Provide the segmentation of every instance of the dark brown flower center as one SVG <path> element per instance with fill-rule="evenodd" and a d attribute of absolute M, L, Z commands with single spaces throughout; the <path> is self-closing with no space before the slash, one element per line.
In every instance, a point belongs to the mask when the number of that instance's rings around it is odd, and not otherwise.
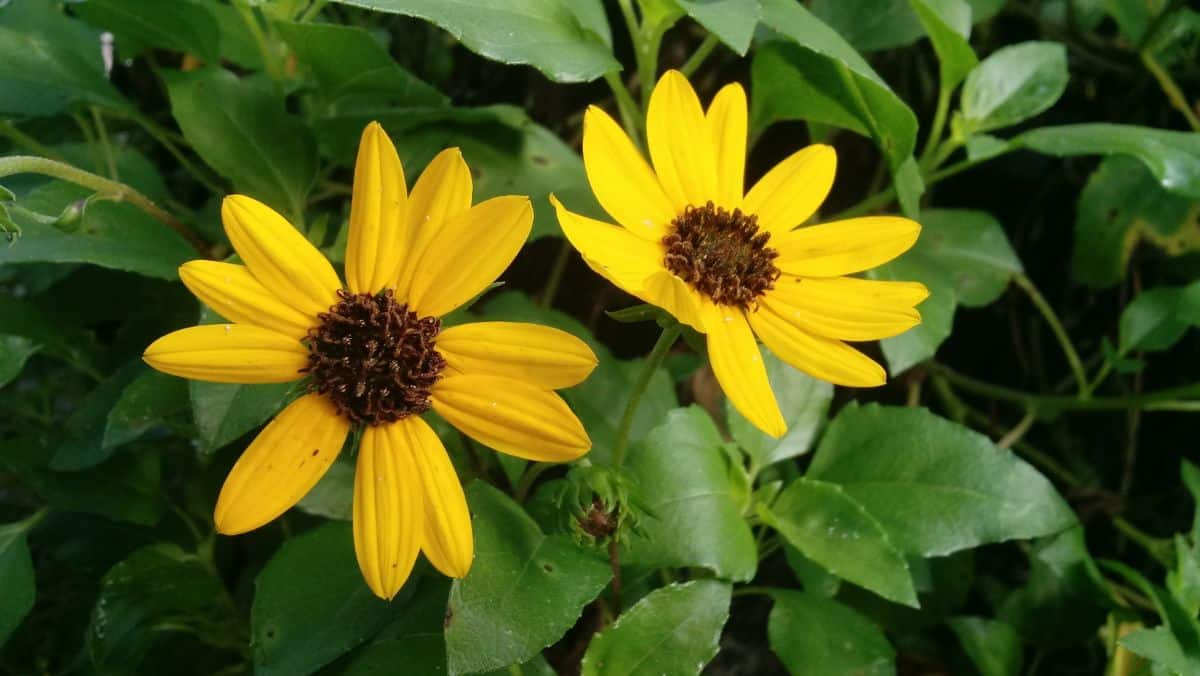
<path fill-rule="evenodd" d="M 435 349 L 435 340 L 441 328 L 440 320 L 434 317 L 421 317 L 396 301 L 389 289 L 377 295 L 339 291 L 340 301 L 318 317 L 321 323 L 308 331 L 308 365 L 303 371 L 313 376 L 308 389 L 328 397 L 341 415 L 356 423 L 377 425 L 391 422 L 429 410 L 431 390 L 445 366 L 445 360 Z"/>
<path fill-rule="evenodd" d="M 672 221 L 671 228 L 663 240 L 666 251 L 664 263 L 666 268 L 717 304 L 749 308 L 762 293 L 772 288 L 780 273 L 773 261 L 779 253 L 766 245 L 771 234 L 759 231 L 756 216 L 744 214 L 738 208 L 730 212 L 710 202 L 700 207 L 688 206 L 683 213 Z"/>

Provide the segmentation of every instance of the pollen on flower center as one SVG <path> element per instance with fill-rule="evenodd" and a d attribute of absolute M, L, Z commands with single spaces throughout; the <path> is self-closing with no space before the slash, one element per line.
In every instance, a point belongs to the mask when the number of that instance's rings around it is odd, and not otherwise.
<path fill-rule="evenodd" d="M 779 253 L 766 245 L 771 234 L 759 231 L 756 217 L 735 209 L 731 212 L 716 206 L 711 201 L 702 206 L 687 206 L 682 214 L 672 221 L 671 228 L 663 240 L 666 251 L 664 262 L 666 268 L 717 304 L 748 308 L 761 295 L 771 288 L 781 273 L 773 262 Z"/>
<path fill-rule="evenodd" d="M 308 389 L 327 396 L 341 415 L 354 422 L 378 425 L 391 422 L 430 410 L 430 391 L 447 363 L 433 347 L 442 323 L 435 317 L 421 317 L 396 301 L 390 289 L 379 294 L 353 293 L 338 291 L 341 301 L 319 316 L 321 323 L 308 331 L 308 364 L 303 371 L 313 376 Z"/>

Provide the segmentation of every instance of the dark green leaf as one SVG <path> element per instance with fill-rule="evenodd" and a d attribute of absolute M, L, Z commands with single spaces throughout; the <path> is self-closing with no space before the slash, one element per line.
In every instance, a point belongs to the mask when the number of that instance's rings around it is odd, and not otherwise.
<path fill-rule="evenodd" d="M 671 411 L 660 425 L 649 432 L 641 444 L 632 448 L 626 466 L 636 479 L 639 492 L 651 514 L 642 520 L 642 532 L 634 535 L 622 562 L 649 568 L 698 566 L 710 569 L 720 577 L 737 581 L 748 581 L 754 576 L 757 563 L 757 554 L 751 531 L 741 514 L 742 506 L 735 498 L 729 458 L 723 448 L 718 430 L 703 409 L 694 406 Z"/>
<path fill-rule="evenodd" d="M 64 426 L 64 438 L 50 459 L 49 466 L 52 470 L 75 471 L 93 467 L 111 457 L 115 449 L 103 443 L 109 414 L 127 386 L 147 369 L 138 362 L 130 362 L 104 380 L 69 417 Z"/>
<path fill-rule="evenodd" d="M 33 607 L 36 595 L 35 576 L 31 555 L 26 541 L 27 521 L 0 526 L 0 596 L 5 600 L 0 605 L 0 649 L 4 646 L 9 637 Z"/>
<path fill-rule="evenodd" d="M 864 53 L 894 48 L 913 43 L 923 35 L 922 26 L 909 5 L 908 0 L 814 0 L 811 4 L 812 14 L 835 30 L 856 49 Z"/>
<path fill-rule="evenodd" d="M 978 64 L 978 60 L 967 40 L 970 28 L 971 8 L 962 0 L 909 0 L 910 5 L 916 14 L 930 40 L 939 60 L 939 86 L 948 92 L 953 91 Z"/>
<path fill-rule="evenodd" d="M 768 636 L 771 647 L 793 676 L 816 674 L 823 676 L 891 676 L 895 674 L 895 652 L 880 629 L 856 611 L 835 601 L 807 592 L 772 590 L 775 603 L 768 620 Z"/>
<path fill-rule="evenodd" d="M 211 644 L 220 645 L 223 632 L 229 629 L 228 606 L 221 605 L 225 592 L 219 579 L 196 556 L 185 552 L 175 544 L 156 544 L 139 549 L 105 574 L 87 633 L 87 646 L 91 659 L 101 673 L 122 669 L 135 670 L 158 639 L 172 633 L 185 632 Z"/>
<path fill-rule="evenodd" d="M 740 55 L 745 55 L 747 51 L 760 15 L 760 8 L 758 0 L 677 0 L 680 7 L 691 17 L 720 38 L 723 42 Z"/>
<path fill-rule="evenodd" d="M 1189 327 L 1177 314 L 1177 309 L 1183 296 L 1183 289 L 1179 287 L 1158 287 L 1143 292 L 1127 305 L 1121 314 L 1118 327 L 1118 353 L 1123 355 L 1135 350 L 1158 351 L 1169 349 L 1180 339 Z"/>
<path fill-rule="evenodd" d="M 345 97 L 357 94 L 380 94 L 386 97 L 378 103 L 382 105 L 416 107 L 446 105 L 447 98 L 432 87 L 400 67 L 391 57 L 385 48 L 366 30 L 357 27 L 307 23 L 280 23 L 275 26 L 292 49 L 300 62 L 309 68 L 322 90 L 327 103 L 332 106 Z"/>
<path fill-rule="evenodd" d="M 43 353 L 65 360 L 83 371 L 95 374 L 98 357 L 94 339 L 90 335 L 79 330 L 63 326 L 46 316 L 33 304 L 21 301 L 6 295 L 0 295 L 0 325 L 5 335 L 25 338 L 40 346 Z"/>
<path fill-rule="evenodd" d="M 241 385 L 190 381 L 188 384 L 194 419 L 202 449 L 207 452 L 215 451 L 256 428 L 281 409 L 295 387 L 294 383 L 259 385 Z"/>
<path fill-rule="evenodd" d="M 897 336 L 879 341 L 888 365 L 889 374 L 895 376 L 935 355 L 942 342 L 949 337 L 958 300 L 957 292 L 952 275 L 936 264 L 930 265 L 928 259 L 918 251 L 911 250 L 899 258 L 868 272 L 867 276 L 872 279 L 902 281 L 917 281 L 923 283 L 931 295 L 918 306 L 922 319 L 921 324 Z"/>
<path fill-rule="evenodd" d="M 275 95 L 268 86 L 248 79 L 242 79 L 223 69 L 208 68 L 191 72 L 163 72 L 174 116 L 187 140 L 205 161 L 233 183 L 236 189 L 266 203 L 290 218 L 296 219 L 302 215 L 307 192 L 315 177 L 317 168 L 316 146 L 310 131 L 300 119 L 287 113 L 282 99 Z"/>
<path fill-rule="evenodd" d="M 153 371 L 146 371 L 128 384 L 107 414 L 107 422 L 104 429 L 102 447 L 112 449 L 137 439 L 188 411 L 187 380 Z"/>
<path fill-rule="evenodd" d="M 1067 68 L 1065 47 L 1059 43 L 1045 42 L 1027 42 L 1001 48 L 986 58 L 967 76 L 961 97 L 962 123 L 967 134 L 1011 126 L 1043 112 L 1054 104 L 1064 92 L 1069 78 Z"/>
<path fill-rule="evenodd" d="M 1022 653 L 1022 646 L 1016 631 L 1009 625 L 1004 622 L 980 617 L 958 617 L 950 620 L 949 625 L 957 636 L 963 648 L 982 676 L 1017 676 L 1020 672 Z"/>
<path fill-rule="evenodd" d="M 21 372 L 27 360 L 40 350 L 40 346 L 32 340 L 23 336 L 7 335 L 0 335 L 0 387 L 4 386 L 15 379 Z"/>
<path fill-rule="evenodd" d="M 1140 242 L 1148 242 L 1174 255 L 1199 246 L 1193 242 L 1196 216 L 1188 200 L 1167 192 L 1142 163 L 1130 156 L 1114 155 L 1104 159 L 1090 177 L 1078 200 L 1075 224 L 1075 244 L 1072 257 L 1072 271 L 1075 279 L 1094 288 L 1106 288 L 1117 284 L 1123 279 L 1132 253 Z"/>
<path fill-rule="evenodd" d="M 903 552 L 925 556 L 938 556 L 988 543 L 1053 534 L 1076 524 L 1075 516 L 1047 479 L 1007 450 L 998 447 L 985 436 L 920 409 L 871 406 L 848 405 L 830 425 L 807 472 L 809 478 L 838 484 L 884 526 L 890 537 Z"/>
<path fill-rule="evenodd" d="M 916 607 L 917 599 L 909 569 L 902 553 L 895 547 L 879 522 L 858 503 L 835 485 L 799 477 L 789 485 L 762 517 L 807 558 L 839 577 L 870 590 L 888 599 Z"/>
<path fill-rule="evenodd" d="M 652 591 L 626 612 L 611 626 L 593 638 L 583 659 L 582 676 L 651 676 L 661 674 L 679 675 L 700 674 L 705 665 L 716 655 L 722 630 L 729 616 L 730 584 L 713 580 L 698 580 L 680 584 L 674 584 Z"/>
<path fill-rule="evenodd" d="M 564 0 L 486 0 L 480 3 L 463 0 L 337 0 L 343 3 L 383 12 L 395 13 L 427 20 L 448 31 L 469 49 L 486 57 L 503 63 L 532 65 L 553 80 L 561 82 L 590 81 L 608 72 L 620 69 L 602 35 L 593 29 L 596 11 L 578 12 L 573 6 L 577 3 Z M 576 0 L 585 4 L 594 4 L 597 0 Z"/>
<path fill-rule="evenodd" d="M 344 453 L 329 468 L 319 481 L 297 504 L 298 508 L 309 513 L 328 518 L 348 521 L 352 519 L 355 461 Z"/>
<path fill-rule="evenodd" d="M 917 130 L 915 115 L 842 37 L 814 16 L 800 3 L 787 0 L 762 0 L 762 23 L 790 41 L 765 43 L 757 52 L 752 69 L 751 129 L 760 131 L 776 120 L 800 119 L 834 125 L 873 138 L 887 158 L 893 171 L 897 171 L 914 149 Z"/>
<path fill-rule="evenodd" d="M 753 467 L 759 468 L 807 453 L 825 419 L 833 394 L 833 387 L 829 383 L 811 377 L 791 367 L 764 349 L 762 355 L 773 391 L 788 427 L 787 433 L 778 440 L 766 435 L 743 417 L 727 401 L 726 412 L 730 435 L 750 457 Z"/>
<path fill-rule="evenodd" d="M 121 38 L 128 37 L 137 42 L 163 49 L 184 52 L 200 58 L 209 63 L 216 63 L 218 59 L 219 32 L 217 22 L 209 12 L 207 3 L 198 3 L 187 0 L 176 0 L 168 5 L 157 0 L 89 0 L 73 9 L 83 19 L 94 25 L 111 31 L 117 36 L 116 47 L 126 57 L 131 56 Z"/>
<path fill-rule="evenodd" d="M 391 606 L 374 595 L 362 579 L 355 557 L 350 523 L 336 522 L 327 524 L 286 542 L 276 553 L 257 577 L 251 617 L 251 626 L 255 673 L 261 675 L 311 673 L 377 633 L 391 617 Z"/>
<path fill-rule="evenodd" d="M 337 672 L 342 676 L 383 676 L 394 673 L 398 665 L 403 664 L 406 671 L 414 674 L 440 676 L 446 675 L 446 650 L 442 631 L 450 583 L 448 579 L 440 576 L 429 576 L 415 580 L 416 592 L 392 622 L 385 627 L 366 645 L 354 652 L 343 670 Z"/>
<path fill-rule="evenodd" d="M 604 589 L 612 575 L 607 563 L 593 553 L 581 549 L 566 535 L 545 535 L 534 521 L 511 499 L 485 483 L 473 482 L 467 493 L 474 517 L 476 555 L 468 576 L 452 585 L 446 624 L 446 647 L 450 674 L 460 674 L 493 669 L 528 660 L 561 637 L 578 620 L 583 608 Z"/>
<path fill-rule="evenodd" d="M 0 264 L 40 262 L 67 263 L 86 263 L 171 280 L 176 279 L 178 266 L 196 255 L 196 251 L 175 231 L 128 203 L 98 200 L 88 203 L 76 228 L 71 232 L 65 232 L 47 220 L 14 213 L 15 220 L 23 231 L 22 237 L 10 246 L 0 246 Z M 25 210 L 55 217 L 68 208 L 92 197 L 95 193 L 84 188 L 63 182 L 54 181 L 34 189 L 20 200 L 19 204 Z"/>

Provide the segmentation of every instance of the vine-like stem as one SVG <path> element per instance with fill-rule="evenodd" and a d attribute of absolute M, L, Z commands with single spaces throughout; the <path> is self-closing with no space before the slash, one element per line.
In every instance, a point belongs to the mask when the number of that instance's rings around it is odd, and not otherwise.
<path fill-rule="evenodd" d="M 935 113 L 925 147 L 920 156 L 920 166 L 925 169 L 931 168 L 930 164 L 941 141 L 942 134 L 950 106 L 951 92 L 943 83 L 939 90 Z"/>
<path fill-rule="evenodd" d="M 6 136 L 17 145 L 39 155 L 60 160 L 64 158 L 57 151 L 41 143 L 34 138 L 26 134 L 10 122 L 6 120 L 0 119 L 0 136 Z"/>
<path fill-rule="evenodd" d="M 719 38 L 713 33 L 708 33 L 704 39 L 685 63 L 680 66 L 679 71 L 686 77 L 690 78 L 711 54 L 720 42 Z"/>
<path fill-rule="evenodd" d="M 198 182 L 215 195 L 225 194 L 227 190 L 221 186 L 219 179 L 211 175 L 193 162 L 186 155 L 178 146 L 172 136 L 179 136 L 166 129 L 150 118 L 140 113 L 132 113 L 109 110 L 110 114 L 122 116 L 138 125 L 174 157 L 181 167 Z"/>
<path fill-rule="evenodd" d="M 161 208 L 143 194 L 129 186 L 77 168 L 68 164 L 45 158 L 30 156 L 13 156 L 0 159 L 0 177 L 21 173 L 31 173 L 44 175 L 63 180 L 97 191 L 108 199 L 127 202 L 139 208 L 183 237 L 202 255 L 207 255 L 207 243 L 185 224 Z"/>
<path fill-rule="evenodd" d="M 640 403 L 654 375 L 663 362 L 670 349 L 681 334 L 681 330 L 677 324 L 663 329 L 651 352 L 646 358 L 641 372 L 631 391 L 619 424 L 612 452 L 611 461 L 614 466 L 621 466 L 625 458 L 633 422 Z"/>
<path fill-rule="evenodd" d="M 541 296 L 538 300 L 539 307 L 547 308 L 552 305 L 569 261 L 572 248 L 571 242 L 564 237 L 560 243 L 558 251 L 554 260 Z"/>
<path fill-rule="evenodd" d="M 636 144 L 640 145 L 641 131 L 644 126 L 644 118 L 638 104 L 633 98 L 624 82 L 615 71 L 604 74 L 604 79 L 612 91 L 618 107 L 619 114 L 626 132 Z"/>
<path fill-rule="evenodd" d="M 1031 301 L 1042 315 L 1059 343 L 1069 364 L 1077 385 L 1079 396 L 1085 398 L 1089 395 L 1090 389 L 1088 379 L 1081 360 L 1062 324 L 1054 310 L 1041 294 L 1031 280 L 1023 274 L 1018 274 L 1013 277 L 1014 283 L 1028 295 Z"/>
<path fill-rule="evenodd" d="M 1149 50 L 1145 50 L 1140 55 L 1142 62 L 1157 81 L 1173 107 L 1184 116 L 1191 128 L 1195 131 L 1200 131 L 1200 119 L 1192 108 L 1183 92 L 1170 74 L 1157 60 Z"/>

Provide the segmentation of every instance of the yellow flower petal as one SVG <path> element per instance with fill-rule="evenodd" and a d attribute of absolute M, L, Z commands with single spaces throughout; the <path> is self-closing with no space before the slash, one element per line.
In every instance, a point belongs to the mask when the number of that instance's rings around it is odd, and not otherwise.
<path fill-rule="evenodd" d="M 612 218 L 642 238 L 657 242 L 664 236 L 666 227 L 676 215 L 675 208 L 664 192 L 657 178 L 627 135 L 609 115 L 597 107 L 590 105 L 584 117 L 583 155 L 588 181 L 597 199 Z"/>
<path fill-rule="evenodd" d="M 730 402 L 744 417 L 766 434 L 776 438 L 781 437 L 787 428 L 770 385 L 758 345 L 741 310 L 706 302 L 702 308 L 710 363 L 717 379 Z"/>
<path fill-rule="evenodd" d="M 886 216 L 871 216 L 815 225 L 772 237 L 769 244 L 779 253 L 776 264 L 783 272 L 806 277 L 835 277 L 871 269 L 889 261 L 906 251 L 917 241 L 921 228 L 919 224 L 906 218 Z"/>
<path fill-rule="evenodd" d="M 219 532 L 228 535 L 240 534 L 257 528 L 273 520 L 295 504 L 316 484 L 339 454 L 349 430 L 349 423 L 341 417 L 324 397 L 310 393 L 294 401 L 269 423 L 243 453 L 224 482 L 215 509 L 214 522 Z"/>
<path fill-rule="evenodd" d="M 501 376 L 523 381 L 544 389 L 559 389 L 573 386 L 585 380 L 597 364 L 597 358 L 585 342 L 565 331 L 534 324 L 507 322 L 478 322 L 455 326 L 442 331 L 436 339 L 436 348 L 450 367 L 461 373 Z"/>
<path fill-rule="evenodd" d="M 699 307 L 707 300 L 670 271 L 662 270 L 652 275 L 644 281 L 642 291 L 635 294 L 648 303 L 661 307 L 681 322 L 690 326 L 701 332 L 705 330 Z"/>
<path fill-rule="evenodd" d="M 474 553 L 473 532 L 470 515 L 463 489 L 444 447 L 432 429 L 418 417 L 412 416 L 395 424 L 405 435 L 415 463 L 415 475 L 421 483 L 420 493 L 423 497 L 423 534 L 421 547 L 432 564 L 445 575 L 456 578 L 465 577 L 470 568 Z"/>
<path fill-rule="evenodd" d="M 757 311 L 749 314 L 749 321 L 755 332 L 773 353 L 790 365 L 812 376 L 835 384 L 854 387 L 873 387 L 883 385 L 886 381 L 886 375 L 882 367 L 860 352 L 840 341 L 812 335 L 798 329 L 779 316 L 769 308 L 759 306 Z"/>
<path fill-rule="evenodd" d="M 745 93 L 740 84 L 732 83 L 722 88 L 713 99 L 707 112 L 706 119 L 712 135 L 717 171 L 717 194 L 713 202 L 731 211 L 741 206 L 742 202 L 747 140 L 747 105 Z"/>
<path fill-rule="evenodd" d="M 450 375 L 437 382 L 433 389 L 432 400 L 434 410 L 461 431 L 481 443 L 501 452 L 534 461 L 562 462 L 576 459 L 588 451 L 591 443 L 584 428 L 564 401 L 556 393 L 508 378 L 480 375 Z"/>
<path fill-rule="evenodd" d="M 280 215 L 264 204 L 244 195 L 232 195 L 223 200 L 221 212 L 226 233 L 237 252 L 255 278 L 285 303 L 306 314 L 313 315 L 326 311 L 337 302 L 336 291 L 342 287 L 336 273 L 327 259 L 300 233 Z"/>
<path fill-rule="evenodd" d="M 596 272 L 620 288 L 636 295 L 641 289 L 644 280 L 654 273 L 665 270 L 663 263 L 664 252 L 660 243 L 647 241 L 633 235 L 624 229 L 574 213 L 565 208 L 555 196 L 551 194 L 550 201 L 555 207 L 560 225 L 566 237 Z"/>
<path fill-rule="evenodd" d="M 675 206 L 675 214 L 679 213 L 688 205 L 704 205 L 707 201 L 717 199 L 717 168 L 711 133 L 698 98 L 687 79 L 678 71 L 670 70 L 662 76 L 652 92 L 647 113 L 647 137 L 650 154 L 656 172 L 663 188 Z"/>
<path fill-rule="evenodd" d="M 455 309 L 481 292 L 505 270 L 527 239 L 533 223 L 533 210 L 528 198 L 521 196 L 501 196 L 484 201 L 447 222 L 433 235 L 416 266 L 408 296 L 409 302 L 423 316 L 441 316 Z"/>
<path fill-rule="evenodd" d="M 417 418 L 413 417 L 390 424 L 365 427 L 358 452 L 353 501 L 353 528 L 356 558 L 367 585 L 380 598 L 391 600 L 408 579 L 420 548 L 425 514 L 419 470 L 406 428 Z"/>
<path fill-rule="evenodd" d="M 288 382 L 300 379 L 301 371 L 307 364 L 308 350 L 297 340 L 269 329 L 247 324 L 214 324 L 185 328 L 163 336 L 146 348 L 143 358 L 150 366 L 165 373 L 191 379 L 215 382 L 251 384 Z"/>
<path fill-rule="evenodd" d="M 473 179 L 459 148 L 449 148 L 438 153 L 419 176 L 408 199 L 407 216 L 407 253 L 402 262 L 395 284 L 397 298 L 407 299 L 412 278 L 418 262 L 434 235 L 439 232 L 446 221 L 468 211 L 471 207 Z"/>
<path fill-rule="evenodd" d="M 378 122 L 372 122 L 363 130 L 355 167 L 345 265 L 347 287 L 355 293 L 375 293 L 394 283 L 407 245 L 406 223 L 407 189 L 401 161 L 391 140 Z"/>
<path fill-rule="evenodd" d="M 914 307 L 928 296 L 928 290 L 919 282 L 873 281 L 847 277 L 825 278 L 798 278 L 784 274 L 760 301 L 798 329 L 830 338 L 854 341 L 869 341 L 895 336 L 920 323 L 921 315 Z"/>
<path fill-rule="evenodd" d="M 789 231 L 802 224 L 813 215 L 826 198 L 833 184 L 836 168 L 836 153 L 831 146 L 815 144 L 798 151 L 775 166 L 753 186 L 743 201 L 743 211 L 758 217 L 759 227 L 773 234 L 770 245 L 774 246 L 775 236 Z"/>
<path fill-rule="evenodd" d="M 182 265 L 179 270 L 180 279 L 194 295 L 224 318 L 232 322 L 251 324 L 272 330 L 297 340 L 303 338 L 309 328 L 317 323 L 316 317 L 301 312 L 281 301 L 265 287 L 242 265 L 206 260 L 193 260 Z"/>

